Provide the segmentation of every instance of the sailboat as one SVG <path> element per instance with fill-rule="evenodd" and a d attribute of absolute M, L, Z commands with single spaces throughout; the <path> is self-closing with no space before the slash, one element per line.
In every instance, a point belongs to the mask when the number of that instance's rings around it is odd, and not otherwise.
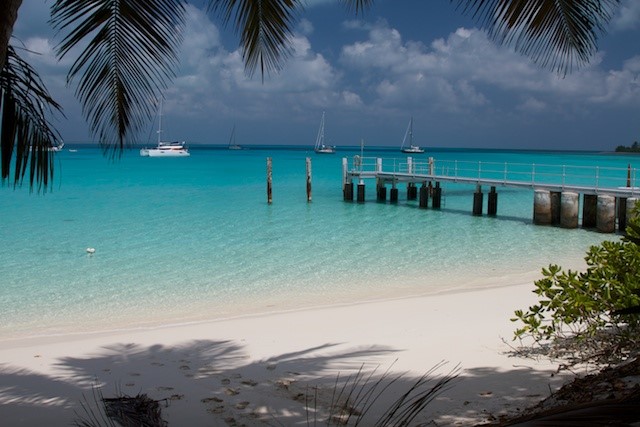
<path fill-rule="evenodd" d="M 185 141 L 173 141 L 169 142 L 163 141 L 161 136 L 162 132 L 162 98 L 160 102 L 158 126 L 158 143 L 156 147 L 152 148 L 142 148 L 140 151 L 140 156 L 149 157 L 186 157 L 191 155 L 185 145 Z"/>
<path fill-rule="evenodd" d="M 242 148 L 241 146 L 236 144 L 235 139 L 235 124 L 232 129 L 231 137 L 230 138 L 228 148 L 230 150 L 241 150 Z"/>
<path fill-rule="evenodd" d="M 335 146 L 329 146 L 324 144 L 324 131 L 325 117 L 325 113 L 323 112 L 320 125 L 317 136 L 315 146 L 315 152 L 319 154 L 331 154 L 335 153 Z"/>
<path fill-rule="evenodd" d="M 412 128 L 413 126 L 413 117 L 411 117 L 409 124 L 405 133 L 401 147 L 401 151 L 405 153 L 424 153 L 425 150 L 416 145 L 413 145 L 413 132 Z M 409 138 L 408 146 L 404 146 Z"/>

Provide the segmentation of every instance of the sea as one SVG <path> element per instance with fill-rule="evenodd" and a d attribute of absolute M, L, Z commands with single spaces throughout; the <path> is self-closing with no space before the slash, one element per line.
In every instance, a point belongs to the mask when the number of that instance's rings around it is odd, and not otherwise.
<path fill-rule="evenodd" d="M 144 328 L 318 307 L 529 283 L 541 276 L 541 268 L 554 264 L 576 269 L 584 268 L 584 256 L 591 245 L 622 238 L 619 233 L 605 234 L 590 230 L 533 225 L 533 189 L 498 188 L 498 215 L 472 216 L 474 186 L 443 182 L 441 209 L 420 209 L 416 200 L 406 200 L 406 184 L 399 184 L 399 203 L 377 202 L 374 182 L 366 182 L 365 203 L 343 201 L 343 158 L 351 166 L 358 155 L 362 164 L 380 157 L 385 165 L 405 165 L 408 157 L 396 148 L 372 147 L 339 147 L 334 155 L 318 155 L 309 147 L 251 146 L 239 151 L 219 146 L 190 146 L 190 158 L 142 158 L 134 148 L 117 157 L 107 155 L 97 146 L 68 144 L 56 155 L 54 184 L 45 193 L 5 184 L 0 190 L 0 342 L 24 338 Z M 561 172 L 548 179 L 569 179 L 567 170 L 589 170 L 597 178 L 602 170 L 611 170 L 623 186 L 629 170 L 640 167 L 640 157 L 612 153 L 453 149 L 432 149 L 412 157 L 415 164 L 433 157 L 435 166 L 452 173 L 511 170 L 516 165 L 533 169 L 526 179 L 539 180 L 547 166 Z M 272 158 L 272 204 L 267 203 L 267 158 Z M 307 200 L 306 159 L 311 158 L 311 201 Z"/>

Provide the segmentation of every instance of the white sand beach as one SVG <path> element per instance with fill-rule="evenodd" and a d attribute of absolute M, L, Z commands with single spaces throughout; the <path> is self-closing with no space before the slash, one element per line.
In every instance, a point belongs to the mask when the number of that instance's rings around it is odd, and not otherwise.
<path fill-rule="evenodd" d="M 194 324 L 94 335 L 51 337 L 1 343 L 0 351 L 0 419 L 5 426 L 67 426 L 83 413 L 81 404 L 94 405 L 92 386 L 98 386 L 105 397 L 143 393 L 162 402 L 162 416 L 171 426 L 252 425 L 313 425 L 314 413 L 304 409 L 306 401 L 319 409 L 330 401 L 337 376 L 343 379 L 361 369 L 367 373 L 377 369 L 376 375 L 389 370 L 394 374 L 406 373 L 374 406 L 373 412 L 381 411 L 427 371 L 445 361 L 431 376 L 436 380 L 460 365 L 460 376 L 452 385 L 427 406 L 417 425 L 473 425 L 484 422 L 507 412 L 515 412 L 539 401 L 561 385 L 564 377 L 555 373 L 557 367 L 549 361 L 511 357 L 509 351 L 515 325 L 510 319 L 515 309 L 524 308 L 535 302 L 532 283 L 469 292 L 408 298 L 252 316 Z"/>

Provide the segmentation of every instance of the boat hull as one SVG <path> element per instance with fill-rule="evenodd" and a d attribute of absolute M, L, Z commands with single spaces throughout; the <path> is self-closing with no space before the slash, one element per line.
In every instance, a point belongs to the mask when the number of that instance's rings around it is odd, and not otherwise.
<path fill-rule="evenodd" d="M 190 156 L 189 152 L 185 150 L 166 149 L 148 149 L 146 155 L 142 154 L 142 149 L 141 152 L 141 156 L 156 157 L 185 157 Z"/>

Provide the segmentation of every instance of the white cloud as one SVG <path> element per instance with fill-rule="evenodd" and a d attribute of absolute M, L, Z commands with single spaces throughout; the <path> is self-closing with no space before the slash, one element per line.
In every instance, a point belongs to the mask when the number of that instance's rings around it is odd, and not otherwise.
<path fill-rule="evenodd" d="M 185 41 L 180 60 L 182 67 L 180 75 L 170 95 L 180 99 L 177 110 L 188 111 L 195 115 L 206 114 L 214 111 L 228 116 L 245 114 L 249 111 L 258 116 L 267 117 L 276 115 L 283 116 L 289 110 L 300 109 L 302 105 L 325 104 L 339 101 L 341 92 L 333 89 L 341 78 L 328 61 L 320 54 L 313 51 L 308 39 L 303 34 L 295 34 L 291 40 L 291 55 L 280 70 L 267 76 L 262 82 L 259 72 L 251 78 L 246 75 L 240 50 L 227 51 L 221 43 L 218 29 L 202 12 L 195 8 L 188 8 L 186 31 L 184 37 Z"/>
<path fill-rule="evenodd" d="M 547 104 L 537 99 L 532 97 L 528 97 L 525 101 L 518 105 L 517 109 L 526 112 L 539 112 L 543 111 L 547 108 Z"/>
<path fill-rule="evenodd" d="M 312 23 L 308 20 L 304 19 L 302 19 L 298 24 L 297 28 L 300 33 L 306 36 L 310 35 L 314 32 L 314 27 Z"/>
<path fill-rule="evenodd" d="M 617 12 L 612 21 L 611 25 L 614 30 L 621 31 L 636 29 L 640 27 L 640 0 L 623 0 Z"/>
<path fill-rule="evenodd" d="M 572 109 L 576 104 L 585 103 L 639 104 L 637 68 L 640 61 L 636 58 L 628 61 L 622 70 L 603 71 L 600 67 L 602 54 L 597 55 L 587 68 L 564 77 L 538 67 L 527 58 L 490 41 L 484 32 L 476 29 L 460 28 L 446 38 L 434 40 L 428 47 L 421 43 L 403 41 L 399 31 L 388 26 L 383 20 L 368 32 L 366 39 L 343 47 L 340 62 L 350 70 L 363 75 L 362 81 L 375 87 L 375 92 L 368 93 L 369 103 L 402 109 L 412 105 L 438 111 L 461 112 L 473 109 L 494 109 L 511 110 L 514 106 L 514 97 L 499 94 L 514 93 L 529 100 L 516 108 L 541 110 L 550 105 Z M 361 87 L 363 97 L 367 88 Z"/>

